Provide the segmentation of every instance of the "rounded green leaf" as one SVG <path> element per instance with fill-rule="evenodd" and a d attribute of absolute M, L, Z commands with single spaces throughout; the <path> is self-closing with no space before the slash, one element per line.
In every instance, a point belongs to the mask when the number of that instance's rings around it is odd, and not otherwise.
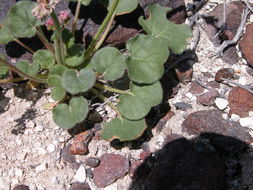
<path fill-rule="evenodd" d="M 66 90 L 64 88 L 60 87 L 54 87 L 53 89 L 52 87 L 51 96 L 54 101 L 61 101 L 66 95 Z"/>
<path fill-rule="evenodd" d="M 120 119 L 116 118 L 107 123 L 103 123 L 102 126 L 103 126 L 102 133 L 101 135 L 103 139 L 110 141 L 114 139 L 118 139 L 121 141 L 127 141 L 134 140 L 141 136 L 147 127 L 147 126 L 144 119 L 142 120 L 135 121 L 131 121 L 124 119 Z"/>
<path fill-rule="evenodd" d="M 61 82 L 62 82 L 62 85 L 69 93 L 74 94 L 78 94 L 78 93 L 87 91 L 89 89 L 94 86 L 96 80 L 96 76 L 93 70 L 91 69 L 85 69 L 87 68 L 80 70 L 79 74 L 77 71 L 76 71 L 72 69 L 67 69 L 63 74 Z"/>
<path fill-rule="evenodd" d="M 149 112 L 152 107 L 157 105 L 161 103 L 163 96 L 163 91 L 160 82 L 157 82 L 151 85 L 141 86 L 139 86 L 132 84 L 130 86 L 130 90 L 133 94 L 123 94 L 118 97 L 120 101 L 117 107 L 118 107 L 119 112 L 126 118 L 130 120 L 138 120 L 144 118 Z"/>
<path fill-rule="evenodd" d="M 127 14 L 133 11 L 137 8 L 138 4 L 138 0 L 119 0 L 119 2 L 116 9 L 116 15 L 120 15 Z M 108 8 L 108 10 L 110 9 L 114 1 L 115 0 L 100 0 L 101 3 Z"/>
<path fill-rule="evenodd" d="M 169 52 L 166 44 L 150 35 L 138 35 L 127 42 L 126 46 L 128 51 L 130 55 L 129 59 L 127 60 L 127 64 L 128 72 L 130 79 L 137 83 L 151 84 L 159 80 L 162 76 L 164 72 L 164 67 L 163 65 L 169 56 Z"/>
<path fill-rule="evenodd" d="M 119 50 L 113 47 L 105 47 L 96 52 L 91 61 L 91 64 L 92 66 L 97 72 L 102 73 L 104 81 L 105 80 L 115 80 L 119 78 L 123 75 L 126 68 L 126 60 L 125 58 Z"/>
<path fill-rule="evenodd" d="M 68 66 L 73 67 L 75 67 L 83 63 L 84 59 L 84 55 L 83 57 L 84 52 L 83 47 L 80 45 L 74 44 L 76 45 L 73 45 L 69 48 L 67 52 L 67 56 L 65 58 L 65 62 Z"/>
<path fill-rule="evenodd" d="M 170 49 L 175 53 L 178 54 L 182 53 L 185 49 L 187 44 L 187 39 L 191 37 L 192 36 L 192 32 L 190 28 L 190 27 L 185 24 L 175 24 L 167 19 L 167 12 L 171 10 L 171 9 L 166 7 L 162 7 L 158 4 L 154 4 L 148 7 L 149 13 L 149 18 L 145 20 L 142 16 L 139 19 L 139 23 L 143 28 L 146 33 L 151 35 L 165 42 Z"/>
<path fill-rule="evenodd" d="M 2 24 L 1 22 L 2 26 L 0 29 L 0 44 L 5 44 L 14 40 L 11 35 L 11 34 L 6 25 L 6 21 L 5 20 Z"/>
<path fill-rule="evenodd" d="M 60 104 L 56 106 L 52 112 L 53 114 L 53 118 L 56 124 L 61 127 L 65 129 L 69 129 L 73 127 L 77 124 L 83 121 L 86 117 L 88 113 L 88 103 L 86 99 L 82 97 L 75 97 L 70 100 L 69 105 L 65 104 Z"/>
<path fill-rule="evenodd" d="M 29 75 L 36 75 L 38 73 L 39 69 L 40 69 L 39 64 L 35 63 L 29 64 L 29 62 L 25 60 L 22 60 L 18 62 L 16 66 L 18 69 L 25 73 Z"/>
<path fill-rule="evenodd" d="M 59 76 L 63 75 L 64 71 L 68 68 L 64 67 L 66 66 L 60 65 L 59 64 L 54 66 L 50 69 L 49 74 L 50 75 L 61 75 Z"/>
<path fill-rule="evenodd" d="M 33 9 L 37 4 L 37 3 L 29 1 L 20 1 L 14 5 L 9 11 L 7 15 L 7 20 L 6 18 L 7 26 L 8 28 L 14 37 L 33 37 L 36 33 L 36 28 L 34 28 L 42 23 L 37 22 L 35 17 L 32 15 L 32 11 Z"/>
<path fill-rule="evenodd" d="M 0 62 L 0 79 L 2 79 L 6 77 L 8 73 L 9 70 L 8 67 L 4 65 L 4 64 Z M 0 53 L 0 58 L 4 60 L 8 60 L 7 59 L 5 55 Z"/>
<path fill-rule="evenodd" d="M 41 69 L 50 69 L 55 63 L 55 61 L 53 53 L 47 50 L 39 50 L 35 52 L 33 56 L 33 63 L 39 64 Z"/>
<path fill-rule="evenodd" d="M 48 85 L 55 87 L 61 87 L 62 86 L 61 81 L 61 76 L 59 75 L 54 74 L 56 75 L 49 75 L 49 78 L 48 76 L 47 81 Z"/>

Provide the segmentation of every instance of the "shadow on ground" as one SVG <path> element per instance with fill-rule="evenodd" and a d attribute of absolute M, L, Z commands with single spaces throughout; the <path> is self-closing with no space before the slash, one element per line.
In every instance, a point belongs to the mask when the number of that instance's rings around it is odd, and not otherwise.
<path fill-rule="evenodd" d="M 136 169 L 133 176 L 134 180 L 129 189 L 130 190 L 229 190 L 252 190 L 253 186 L 252 181 L 253 172 L 252 155 L 249 154 L 249 148 L 247 144 L 237 139 L 213 133 L 203 133 L 196 138 L 189 140 L 179 135 L 173 134 L 167 137 L 166 142 L 162 149 L 156 152 L 151 156 L 145 159 L 143 163 Z"/>

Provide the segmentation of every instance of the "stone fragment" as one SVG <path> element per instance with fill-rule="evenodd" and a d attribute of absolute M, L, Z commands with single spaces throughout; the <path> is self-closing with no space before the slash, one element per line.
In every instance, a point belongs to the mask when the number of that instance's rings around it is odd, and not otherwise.
<path fill-rule="evenodd" d="M 174 112 L 170 110 L 171 111 L 168 111 L 166 115 L 158 121 L 158 122 L 155 127 L 154 126 L 155 131 L 160 132 L 161 132 L 161 131 L 165 125 L 167 121 L 171 119 L 175 114 L 175 112 Z"/>
<path fill-rule="evenodd" d="M 216 98 L 215 103 L 215 105 L 219 108 L 217 109 L 224 110 L 226 107 L 227 109 L 228 104 L 229 104 L 227 100 L 223 98 Z"/>
<path fill-rule="evenodd" d="M 85 163 L 87 166 L 95 168 L 96 167 L 99 165 L 100 161 L 98 158 L 92 157 L 90 157 L 86 159 Z"/>
<path fill-rule="evenodd" d="M 91 189 L 87 183 L 73 183 L 71 186 L 70 190 L 91 190 Z"/>
<path fill-rule="evenodd" d="M 196 103 L 197 102 L 199 104 L 205 105 L 206 106 L 210 106 L 214 104 L 216 97 L 220 96 L 219 95 L 219 92 L 216 90 L 213 90 L 206 92 L 198 96 L 197 97 Z"/>
<path fill-rule="evenodd" d="M 204 92 L 204 88 L 198 84 L 198 83 L 194 81 L 195 82 L 192 82 L 190 87 L 189 92 L 195 95 L 198 94 L 200 94 Z"/>
<path fill-rule="evenodd" d="M 86 179 L 86 169 L 81 165 L 78 169 L 75 175 L 74 174 L 74 179 L 79 182 L 82 183 L 84 183 Z"/>
<path fill-rule="evenodd" d="M 234 87 L 229 93 L 228 100 L 230 109 L 229 114 L 236 114 L 240 116 L 241 117 L 247 117 L 249 111 L 253 111 L 253 94 L 252 94 L 246 90 L 243 89 L 239 87 Z"/>
<path fill-rule="evenodd" d="M 122 156 L 118 154 L 105 154 L 100 157 L 100 165 L 94 169 L 93 173 L 94 175 L 94 182 L 98 187 L 103 188 L 111 184 L 118 179 L 124 177 L 129 170 L 129 160 L 123 156 Z"/>
<path fill-rule="evenodd" d="M 44 128 L 42 125 L 38 125 L 35 127 L 35 131 L 38 132 L 43 132 Z"/>
<path fill-rule="evenodd" d="M 47 170 L 47 163 L 43 163 L 41 164 L 36 167 L 35 168 L 35 172 L 38 173 L 42 172 Z"/>
<path fill-rule="evenodd" d="M 239 122 L 242 127 L 246 127 L 253 126 L 253 118 L 249 117 L 244 117 L 246 118 L 240 118 Z"/>
<path fill-rule="evenodd" d="M 30 190 L 28 186 L 24 185 L 17 185 L 17 186 L 12 189 L 14 190 Z"/>
<path fill-rule="evenodd" d="M 49 144 L 47 147 L 47 151 L 50 153 L 54 152 L 56 148 L 54 144 Z"/>
<path fill-rule="evenodd" d="M 222 117 L 222 112 L 218 110 L 201 110 L 203 111 L 199 111 L 189 114 L 182 124 L 182 130 L 186 132 L 191 135 L 199 135 L 202 133 L 213 133 L 226 136 L 228 137 L 232 137 L 246 143 L 248 143 L 252 142 L 252 137 L 248 134 L 248 130 L 245 130 L 247 129 L 241 127 L 239 123 L 235 122 L 231 122 L 228 120 L 224 120 Z M 226 146 L 225 143 L 222 143 L 218 146 Z M 246 148 L 245 144 L 242 148 Z M 228 141 L 233 140 L 228 138 Z M 231 148 L 233 148 L 232 145 Z"/>
<path fill-rule="evenodd" d="M 20 177 L 24 176 L 23 175 L 23 171 L 21 169 L 17 168 L 16 170 L 15 168 L 15 176 Z"/>
<path fill-rule="evenodd" d="M 181 110 L 184 111 L 188 109 L 191 109 L 192 107 L 192 105 L 184 102 L 177 102 L 173 105 L 175 106 L 177 110 Z"/>
<path fill-rule="evenodd" d="M 239 47 L 241 51 L 243 58 L 245 58 L 250 65 L 253 66 L 253 56 L 252 52 L 253 46 L 253 24 L 249 24 L 246 26 L 246 30 L 245 33 L 244 33 L 242 38 L 239 42 Z"/>
<path fill-rule="evenodd" d="M 240 120 L 240 116 L 236 114 L 231 114 L 231 120 L 232 120 L 236 122 Z"/>
<path fill-rule="evenodd" d="M 222 80 L 222 78 L 227 79 L 233 79 L 235 74 L 233 69 L 229 68 L 223 68 L 219 70 L 218 70 L 215 75 L 215 81 L 217 82 L 221 82 Z"/>
<path fill-rule="evenodd" d="M 71 154 L 78 155 L 82 155 L 87 153 L 88 151 L 88 145 L 92 138 L 94 134 L 93 133 L 91 130 L 87 130 L 87 131 L 81 133 L 75 136 L 69 150 Z"/>
<path fill-rule="evenodd" d="M 151 153 L 146 151 L 144 151 L 140 153 L 140 158 L 141 160 L 145 160 L 147 158 L 151 155 Z"/>

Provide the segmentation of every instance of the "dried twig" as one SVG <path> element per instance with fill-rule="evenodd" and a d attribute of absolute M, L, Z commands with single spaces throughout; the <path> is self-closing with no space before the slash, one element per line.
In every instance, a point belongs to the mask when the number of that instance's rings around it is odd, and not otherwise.
<path fill-rule="evenodd" d="M 246 23 L 247 18 L 250 12 L 248 8 L 245 8 L 243 12 L 241 17 L 241 21 L 236 34 L 232 40 L 228 40 L 223 42 L 222 44 L 216 52 L 210 57 L 217 57 L 222 56 L 222 55 L 224 51 L 228 46 L 236 44 L 240 39 L 243 33 L 243 30 Z"/>

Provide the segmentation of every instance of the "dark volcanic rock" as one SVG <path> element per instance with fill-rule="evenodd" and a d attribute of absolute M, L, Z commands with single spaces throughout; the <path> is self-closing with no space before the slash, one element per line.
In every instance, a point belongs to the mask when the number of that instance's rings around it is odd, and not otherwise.
<path fill-rule="evenodd" d="M 90 157 L 85 160 L 85 164 L 90 167 L 97 167 L 99 165 L 100 161 L 98 158 L 92 157 Z"/>
<path fill-rule="evenodd" d="M 232 114 L 236 114 L 242 117 L 247 117 L 249 111 L 253 111 L 253 94 L 252 94 L 246 90 L 239 87 L 234 87 L 229 93 L 228 99 L 229 103 L 230 110 L 229 113 Z"/>
<path fill-rule="evenodd" d="M 94 182 L 98 187 L 102 188 L 107 186 L 111 184 L 118 179 L 124 177 L 129 170 L 129 160 L 126 158 L 118 154 L 105 154 L 101 156 L 100 161 L 101 161 L 99 166 L 96 168 L 95 168 L 93 172 L 94 176 Z"/>
<path fill-rule="evenodd" d="M 24 185 L 17 185 L 17 186 L 12 189 L 14 190 L 30 190 L 28 186 Z"/>

